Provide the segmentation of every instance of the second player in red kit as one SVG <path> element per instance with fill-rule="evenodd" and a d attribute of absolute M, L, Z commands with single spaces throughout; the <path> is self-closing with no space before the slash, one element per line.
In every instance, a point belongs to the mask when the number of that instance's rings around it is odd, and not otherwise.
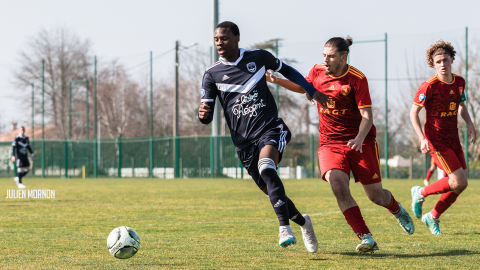
<path fill-rule="evenodd" d="M 323 53 L 325 63 L 314 66 L 305 79 L 320 92 L 329 96 L 329 103 L 326 109 L 318 105 L 319 120 L 320 124 L 319 133 L 320 139 L 319 160 L 322 178 L 329 183 L 346 220 L 356 235 L 361 239 L 361 243 L 355 248 L 358 253 L 372 252 L 378 249 L 378 245 L 373 239 L 370 231 L 366 225 L 361 213 L 360 209 L 351 195 L 349 187 L 350 171 L 354 174 L 355 181 L 361 183 L 369 199 L 376 204 L 385 207 L 397 220 L 406 233 L 411 234 L 415 231 L 413 223 L 409 215 L 395 199 L 390 192 L 382 188 L 379 164 L 378 146 L 375 140 L 376 133 L 371 108 L 372 104 L 366 77 L 362 72 L 346 63 L 347 58 L 352 40 L 337 37 L 331 39 L 325 44 Z M 295 92 L 306 93 L 301 87 L 289 81 L 267 74 L 267 80 Z"/>
<path fill-rule="evenodd" d="M 412 209 L 416 217 L 421 219 L 434 235 L 442 235 L 439 227 L 440 216 L 456 201 L 458 197 L 468 186 L 465 157 L 460 142 L 457 125 L 459 115 L 463 118 L 468 126 L 468 132 L 472 143 L 476 142 L 476 132 L 465 102 L 465 81 L 462 77 L 452 73 L 452 66 L 456 52 L 450 43 L 439 40 L 428 48 L 426 54 L 429 66 L 436 69 L 437 73 L 421 85 L 415 96 L 410 115 L 413 127 L 421 143 L 421 151 L 425 153 L 430 152 L 436 165 L 449 175 L 425 187 L 415 186 L 411 188 L 412 202 Z M 431 211 L 422 216 L 422 207 L 426 197 L 438 194 L 442 194 Z M 423 133 L 420 125 L 419 114 L 422 108 L 426 108 L 426 120 Z"/>

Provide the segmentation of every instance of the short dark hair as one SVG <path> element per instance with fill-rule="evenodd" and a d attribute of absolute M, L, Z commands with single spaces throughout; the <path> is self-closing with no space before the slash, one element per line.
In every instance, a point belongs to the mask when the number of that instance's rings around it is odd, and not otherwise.
<path fill-rule="evenodd" d="M 20 129 L 25 129 L 25 127 L 23 126 L 21 126 Z"/>
<path fill-rule="evenodd" d="M 332 47 L 336 48 L 337 52 L 340 52 L 340 54 L 347 54 L 348 56 L 349 50 L 349 45 L 350 47 L 353 43 L 353 39 L 350 37 L 345 38 L 341 37 L 333 37 L 326 42 L 325 47 Z"/>
<path fill-rule="evenodd" d="M 240 32 L 238 26 L 234 23 L 229 21 L 225 21 L 217 25 L 216 29 L 219 28 L 226 28 L 230 29 L 234 36 L 240 36 Z"/>

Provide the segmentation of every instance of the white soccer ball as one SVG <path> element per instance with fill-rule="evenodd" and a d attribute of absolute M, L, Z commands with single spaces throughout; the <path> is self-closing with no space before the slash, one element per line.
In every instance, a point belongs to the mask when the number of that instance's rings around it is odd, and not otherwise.
<path fill-rule="evenodd" d="M 120 226 L 122 227 L 115 228 L 109 235 L 107 239 L 107 245 L 110 253 L 115 257 L 121 259 L 127 259 L 132 257 L 136 254 L 139 249 L 140 245 L 140 240 L 138 235 L 134 229 L 124 226 Z"/>

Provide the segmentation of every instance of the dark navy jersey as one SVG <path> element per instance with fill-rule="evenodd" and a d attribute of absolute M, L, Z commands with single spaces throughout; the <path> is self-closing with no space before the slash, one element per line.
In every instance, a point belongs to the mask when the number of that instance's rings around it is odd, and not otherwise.
<path fill-rule="evenodd" d="M 28 158 L 28 152 L 33 153 L 32 149 L 29 143 L 29 139 L 28 136 L 25 136 L 17 135 L 14 140 L 12 144 L 12 156 L 15 156 L 20 159 Z"/>
<path fill-rule="evenodd" d="M 222 58 L 206 70 L 203 78 L 201 94 L 201 102 L 206 102 L 212 110 L 210 114 L 213 115 L 215 100 L 218 97 L 223 108 L 226 121 L 230 130 L 232 139 L 238 151 L 253 143 L 260 138 L 263 133 L 269 129 L 273 128 L 278 118 L 277 106 L 273 97 L 266 83 L 265 72 L 270 69 L 276 71 L 282 69 L 282 62 L 267 51 L 258 49 L 252 50 L 248 50 L 240 49 L 240 56 L 236 62 L 228 62 Z M 201 123 L 208 124 L 211 120 L 203 119 Z"/>

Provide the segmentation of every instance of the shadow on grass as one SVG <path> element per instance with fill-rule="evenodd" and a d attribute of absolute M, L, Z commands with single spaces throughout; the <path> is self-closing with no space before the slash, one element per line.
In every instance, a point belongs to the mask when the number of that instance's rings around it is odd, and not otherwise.
<path fill-rule="evenodd" d="M 462 232 L 460 233 L 450 233 L 448 234 L 459 235 L 480 235 L 480 233 L 478 232 Z"/>
<path fill-rule="evenodd" d="M 367 259 L 369 257 L 376 258 L 391 257 L 402 258 L 411 258 L 432 257 L 436 257 L 436 256 L 440 257 L 463 256 L 476 255 L 480 254 L 480 252 L 476 251 L 464 250 L 448 250 L 450 251 L 425 254 L 384 254 L 378 253 L 370 254 L 368 253 L 364 255 Z M 355 252 L 342 252 L 338 253 L 334 253 L 332 254 L 337 254 L 351 256 L 359 256 L 359 254 Z"/>

